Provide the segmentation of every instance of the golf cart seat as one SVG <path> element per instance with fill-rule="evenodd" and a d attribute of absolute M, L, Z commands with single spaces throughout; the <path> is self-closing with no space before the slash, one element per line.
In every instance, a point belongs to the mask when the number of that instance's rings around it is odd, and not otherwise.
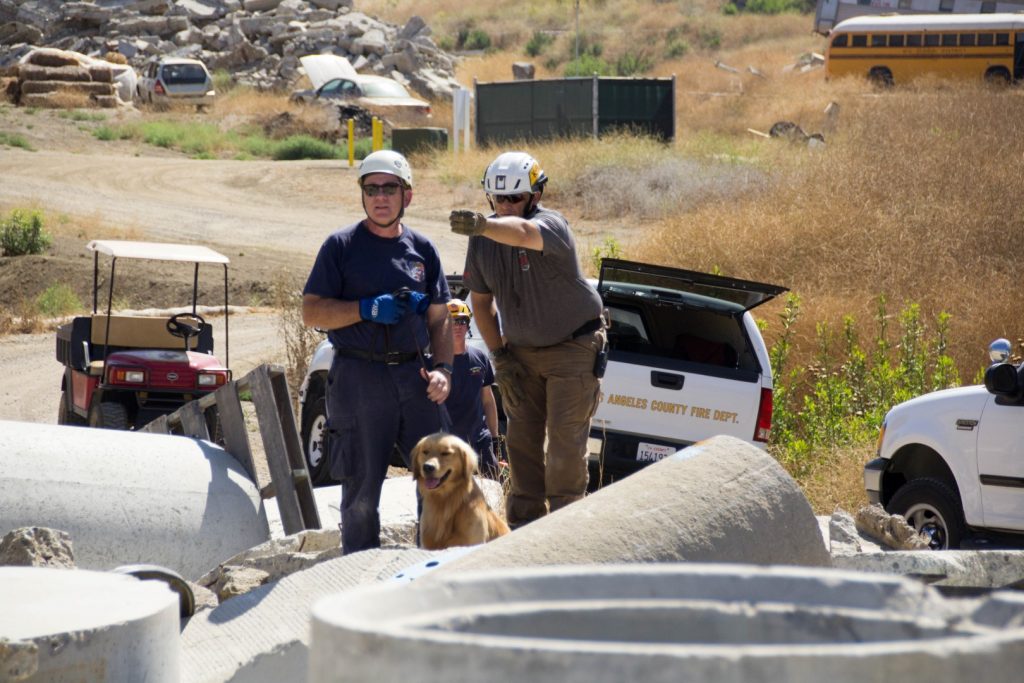
<path fill-rule="evenodd" d="M 97 314 L 77 317 L 70 323 L 60 327 L 57 337 L 57 361 L 80 371 L 96 376 L 102 376 L 104 359 L 109 353 L 137 349 L 153 349 L 184 350 L 184 340 L 169 333 L 166 326 L 169 316 L 152 317 L 138 316 L 111 316 L 109 335 L 107 339 L 107 315 Z M 211 324 L 204 324 L 198 336 L 189 338 L 189 349 L 202 353 L 213 353 L 213 332 Z"/>

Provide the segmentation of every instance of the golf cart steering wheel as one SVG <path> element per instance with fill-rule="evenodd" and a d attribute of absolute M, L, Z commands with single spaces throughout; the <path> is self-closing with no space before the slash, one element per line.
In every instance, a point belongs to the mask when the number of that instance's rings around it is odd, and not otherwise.
<path fill-rule="evenodd" d="M 180 313 L 172 316 L 167 320 L 166 327 L 169 333 L 174 336 L 183 338 L 185 342 L 185 350 L 188 351 L 188 342 L 189 338 L 199 335 L 202 328 L 205 324 L 203 317 L 194 313 Z"/>

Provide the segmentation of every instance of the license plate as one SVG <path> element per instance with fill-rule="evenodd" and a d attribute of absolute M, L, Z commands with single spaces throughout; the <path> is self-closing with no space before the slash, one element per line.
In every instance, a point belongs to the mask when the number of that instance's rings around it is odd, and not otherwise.
<path fill-rule="evenodd" d="M 636 460 L 639 462 L 656 462 L 668 456 L 673 454 L 678 450 L 676 447 L 640 442 L 637 449 Z"/>

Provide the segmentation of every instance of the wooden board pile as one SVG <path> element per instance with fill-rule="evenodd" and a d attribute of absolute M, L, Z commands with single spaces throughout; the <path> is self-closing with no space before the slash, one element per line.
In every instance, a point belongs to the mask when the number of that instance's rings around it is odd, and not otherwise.
<path fill-rule="evenodd" d="M 30 53 L 17 68 L 19 102 L 22 106 L 56 108 L 72 108 L 89 107 L 116 108 L 120 102 L 115 92 L 113 73 L 109 66 L 86 62 L 81 55 L 60 50 L 43 48 Z"/>

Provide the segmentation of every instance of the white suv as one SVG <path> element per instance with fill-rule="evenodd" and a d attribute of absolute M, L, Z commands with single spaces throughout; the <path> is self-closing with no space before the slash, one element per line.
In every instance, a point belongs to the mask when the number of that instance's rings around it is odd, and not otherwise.
<path fill-rule="evenodd" d="M 985 373 L 985 384 L 929 393 L 893 407 L 886 416 L 879 439 L 877 458 L 866 464 L 863 475 L 869 500 L 882 504 L 889 513 L 904 515 L 913 527 L 927 536 L 933 549 L 956 549 L 963 544 L 992 543 L 1019 545 L 1024 538 L 1024 404 L 1024 370 L 1008 362 L 1011 346 L 1002 338 L 990 344 L 989 352 L 992 363 Z"/>
<path fill-rule="evenodd" d="M 146 66 L 137 85 L 138 96 L 141 102 L 158 107 L 163 107 L 172 103 L 194 105 L 201 110 L 213 105 L 216 96 L 212 78 L 204 64 L 198 60 L 181 58 L 163 58 Z"/>
<path fill-rule="evenodd" d="M 593 420 L 589 443 L 592 487 L 616 480 L 699 440 L 724 433 L 764 447 L 769 438 L 772 413 L 772 377 L 767 348 L 749 310 L 786 291 L 785 287 L 615 259 L 604 259 L 599 280 L 594 282 L 608 313 L 609 356 L 600 401 Z M 324 386 L 334 351 L 327 340 L 317 348 L 300 391 L 302 434 L 311 479 L 317 484 L 329 481 L 322 435 L 325 420 Z M 448 276 L 453 296 L 465 299 L 468 295 L 459 276 Z M 472 326 L 469 344 L 483 344 Z"/>

